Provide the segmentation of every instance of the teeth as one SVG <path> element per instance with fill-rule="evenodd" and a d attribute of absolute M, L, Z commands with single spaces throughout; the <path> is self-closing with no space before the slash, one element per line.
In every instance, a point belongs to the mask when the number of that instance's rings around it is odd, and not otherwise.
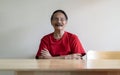
<path fill-rule="evenodd" d="M 58 24 L 55 26 L 63 26 L 59 24 Z"/>

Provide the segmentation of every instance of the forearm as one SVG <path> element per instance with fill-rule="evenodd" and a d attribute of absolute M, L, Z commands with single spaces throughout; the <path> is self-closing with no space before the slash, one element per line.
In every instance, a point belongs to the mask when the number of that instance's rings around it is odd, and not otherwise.
<path fill-rule="evenodd" d="M 39 56 L 38 59 L 65 59 L 65 56 L 59 56 L 49 57 Z"/>
<path fill-rule="evenodd" d="M 41 56 L 39 56 L 39 59 L 82 59 L 81 54 L 70 54 L 68 55 L 58 56 L 50 57 L 46 57 L 48 58 Z"/>
<path fill-rule="evenodd" d="M 82 59 L 82 55 L 80 54 L 69 54 L 71 55 L 67 55 L 66 54 L 65 59 Z"/>

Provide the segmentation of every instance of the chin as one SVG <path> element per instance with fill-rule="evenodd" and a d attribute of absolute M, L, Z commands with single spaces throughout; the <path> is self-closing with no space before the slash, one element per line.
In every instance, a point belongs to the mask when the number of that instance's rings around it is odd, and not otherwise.
<path fill-rule="evenodd" d="M 60 30 L 64 28 L 62 27 L 57 27 L 54 29 L 59 29 Z"/>
<path fill-rule="evenodd" d="M 63 30 L 63 28 L 57 28 L 54 30 Z"/>

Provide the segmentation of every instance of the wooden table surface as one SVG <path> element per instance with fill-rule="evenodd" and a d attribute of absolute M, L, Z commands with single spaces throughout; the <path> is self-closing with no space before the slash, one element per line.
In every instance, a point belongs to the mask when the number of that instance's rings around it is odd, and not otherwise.
<path fill-rule="evenodd" d="M 36 70 L 43 71 L 77 71 L 92 70 L 100 70 L 98 71 L 103 70 L 120 70 L 120 60 L 86 60 L 88 61 L 82 60 L 83 61 L 79 60 L 71 60 L 55 59 L 57 60 L 53 59 L 54 60 L 50 59 L 46 59 L 48 60 L 44 59 L 37 60 L 35 59 L 0 59 L 0 70 L 7 70 L 22 71 L 32 71 Z"/>

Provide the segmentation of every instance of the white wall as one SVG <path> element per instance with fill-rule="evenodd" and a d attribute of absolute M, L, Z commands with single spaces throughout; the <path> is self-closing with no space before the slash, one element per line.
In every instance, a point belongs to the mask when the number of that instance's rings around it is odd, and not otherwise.
<path fill-rule="evenodd" d="M 94 49 L 95 50 L 120 50 L 120 45 L 119 47 L 120 39 L 119 41 L 120 35 L 120 0 L 0 0 L 0 58 L 34 58 L 35 55 L 38 49 L 39 44 L 42 36 L 53 31 L 53 29 L 50 23 L 50 17 L 53 11 L 57 9 L 61 9 L 65 10 L 69 17 L 68 26 L 67 24 L 66 30 L 76 34 L 78 35 L 85 49 L 88 50 Z"/>

